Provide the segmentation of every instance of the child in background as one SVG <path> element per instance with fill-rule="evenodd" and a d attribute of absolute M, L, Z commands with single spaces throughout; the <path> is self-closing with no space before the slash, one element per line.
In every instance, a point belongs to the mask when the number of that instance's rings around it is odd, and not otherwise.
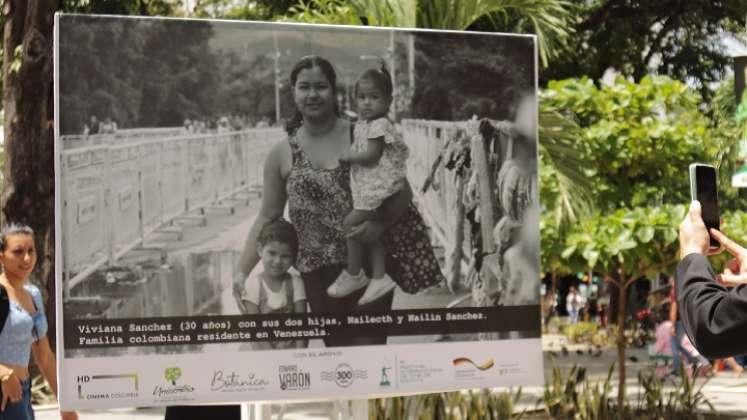
<path fill-rule="evenodd" d="M 351 185 L 354 208 L 346 218 L 343 227 L 347 231 L 367 220 L 372 220 L 376 216 L 375 211 L 385 199 L 401 190 L 405 184 L 408 149 L 387 116 L 392 99 L 393 87 L 391 76 L 384 66 L 379 69 L 369 69 L 362 74 L 355 86 L 355 91 L 359 121 L 355 126 L 353 143 L 350 154 L 339 161 L 351 163 Z M 378 242 L 367 246 L 353 240 L 348 240 L 347 247 L 348 256 L 347 267 L 327 290 L 329 296 L 338 298 L 347 296 L 363 287 L 367 287 L 358 304 L 363 305 L 375 301 L 390 292 L 397 285 L 386 273 L 386 251 L 382 243 Z M 364 256 L 371 263 L 371 276 L 370 280 L 362 268 Z"/>
<path fill-rule="evenodd" d="M 672 324 L 670 320 L 665 320 L 658 325 L 655 332 L 656 340 L 652 350 L 653 355 L 657 355 L 665 357 L 672 357 L 671 342 L 670 342 L 672 338 L 671 333 Z"/>
<path fill-rule="evenodd" d="M 282 219 L 278 219 L 265 225 L 260 232 L 258 240 L 259 246 L 258 251 L 264 270 L 257 274 L 251 274 L 246 279 L 242 296 L 244 314 L 275 314 L 306 313 L 306 297 L 302 279 L 298 276 L 288 272 L 296 258 L 298 247 L 298 239 L 294 227 L 288 222 Z M 252 348 L 256 350 L 271 349 L 305 348 L 307 344 L 305 339 L 271 342 L 252 342 Z"/>

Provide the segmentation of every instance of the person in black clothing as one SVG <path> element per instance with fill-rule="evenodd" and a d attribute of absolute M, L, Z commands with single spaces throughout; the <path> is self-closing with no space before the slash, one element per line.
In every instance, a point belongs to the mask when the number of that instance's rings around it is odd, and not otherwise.
<path fill-rule="evenodd" d="M 91 115 L 89 130 L 88 134 L 93 135 L 99 134 L 100 130 L 100 123 L 95 115 Z"/>
<path fill-rule="evenodd" d="M 692 201 L 689 212 L 680 225 L 679 236 L 681 260 L 677 267 L 676 293 L 680 316 L 686 333 L 700 353 L 707 358 L 717 358 L 728 357 L 747 353 L 747 292 L 747 250 L 715 229 L 707 230 L 701 216 L 700 202 Z M 717 275 L 707 259 L 709 253 L 709 232 L 732 257 L 721 275 Z"/>
<path fill-rule="evenodd" d="M 225 420 L 241 420 L 241 405 L 192 405 L 190 406 L 171 406 L 167 407 L 164 420 L 202 420 L 206 419 Z"/>

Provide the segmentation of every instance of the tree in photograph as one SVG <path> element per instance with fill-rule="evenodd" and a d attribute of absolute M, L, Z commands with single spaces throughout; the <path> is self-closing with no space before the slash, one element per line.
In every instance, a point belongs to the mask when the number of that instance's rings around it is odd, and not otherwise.
<path fill-rule="evenodd" d="M 157 22 L 131 19 L 115 20 L 104 18 L 94 21 L 87 17 L 71 17 L 67 19 L 82 19 L 81 25 L 67 25 L 61 28 L 61 53 L 60 78 L 65 82 L 60 85 L 60 100 L 64 110 L 60 124 L 62 134 L 79 134 L 92 115 L 101 120 L 111 116 L 120 128 L 174 126 L 180 126 L 185 118 L 205 118 L 215 116 L 217 104 L 223 103 L 219 96 L 221 69 L 216 54 L 208 44 L 214 33 L 210 24 L 194 22 L 188 26 L 176 20 Z M 131 65 L 121 65 L 124 59 Z M 115 50 L 111 45 L 119 45 Z"/>
<path fill-rule="evenodd" d="M 145 73 L 140 75 L 141 79 L 142 98 L 138 114 L 140 118 L 135 127 L 178 126 L 182 124 L 184 118 L 206 118 L 215 116 L 214 111 L 220 100 L 217 96 L 220 70 L 217 58 L 209 43 L 213 35 L 212 26 L 206 22 L 193 22 L 189 25 L 176 21 L 163 21 L 149 26 L 143 48 L 139 53 L 145 55 L 141 60 L 146 62 L 138 68 Z"/>
<path fill-rule="evenodd" d="M 139 124 L 139 109 L 142 98 L 142 84 L 151 77 L 136 70 L 146 68 L 143 64 L 145 58 L 142 53 L 146 32 L 142 30 L 143 24 L 136 20 L 120 20 L 102 19 L 94 24 L 88 19 L 80 24 L 67 25 L 60 27 L 60 81 L 60 101 L 61 109 L 60 134 L 80 134 L 93 115 L 100 121 L 110 116 L 121 127 L 133 127 Z M 121 66 L 123 60 L 138 64 L 139 66 Z M 118 45 L 116 49 L 110 48 L 111 45 Z"/>
<path fill-rule="evenodd" d="M 512 120 L 516 99 L 522 92 L 534 89 L 534 58 L 532 54 L 532 41 L 528 38 L 521 38 L 506 42 L 494 42 L 493 38 L 477 37 L 445 37 L 440 34 L 422 33 L 415 38 L 415 67 L 417 75 L 412 102 L 412 118 L 425 118 L 444 121 L 467 120 L 474 116 L 499 120 Z M 482 56 L 476 57 L 476 50 L 487 56 L 504 57 L 504 59 L 486 60 Z"/>
<path fill-rule="evenodd" d="M 220 77 L 215 95 L 220 99 L 214 112 L 224 115 L 232 114 L 247 115 L 256 120 L 266 117 L 271 120 L 275 121 L 275 77 L 272 59 L 266 55 L 251 54 L 247 52 L 243 54 L 233 51 L 223 51 L 218 54 L 218 73 Z"/>

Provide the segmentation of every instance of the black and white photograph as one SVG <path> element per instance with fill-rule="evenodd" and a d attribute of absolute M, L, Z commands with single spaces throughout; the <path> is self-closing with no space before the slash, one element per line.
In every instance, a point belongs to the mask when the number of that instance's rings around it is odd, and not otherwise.
<path fill-rule="evenodd" d="M 350 347 L 393 348 L 427 344 L 437 355 L 440 344 L 472 342 L 540 342 L 539 203 L 537 157 L 536 39 L 532 36 L 250 22 L 59 15 L 56 31 L 57 180 L 58 302 L 62 308 L 58 353 L 63 361 L 152 356 L 221 354 L 247 361 L 247 353 L 289 355 L 313 349 L 335 351 Z M 453 346 L 446 347 L 459 381 L 465 357 L 475 369 L 474 384 L 482 384 L 479 374 L 502 360 L 454 353 Z M 230 401 L 229 397 L 207 397 L 197 401 Z"/>

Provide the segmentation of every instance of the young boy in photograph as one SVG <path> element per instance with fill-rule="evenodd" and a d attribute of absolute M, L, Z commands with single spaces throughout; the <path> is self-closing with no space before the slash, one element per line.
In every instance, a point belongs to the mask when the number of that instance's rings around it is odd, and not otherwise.
<path fill-rule="evenodd" d="M 298 238 L 295 230 L 290 223 L 282 219 L 278 219 L 267 224 L 263 227 L 258 238 L 259 246 L 258 253 L 263 265 L 263 271 L 248 276 L 245 282 L 242 297 L 242 313 L 247 314 L 282 314 L 305 313 L 307 304 L 305 291 L 301 277 L 288 272 L 295 260 L 298 250 Z M 305 348 L 307 344 L 306 340 L 289 340 L 270 342 L 255 342 L 251 344 L 254 350 L 272 349 Z"/>

